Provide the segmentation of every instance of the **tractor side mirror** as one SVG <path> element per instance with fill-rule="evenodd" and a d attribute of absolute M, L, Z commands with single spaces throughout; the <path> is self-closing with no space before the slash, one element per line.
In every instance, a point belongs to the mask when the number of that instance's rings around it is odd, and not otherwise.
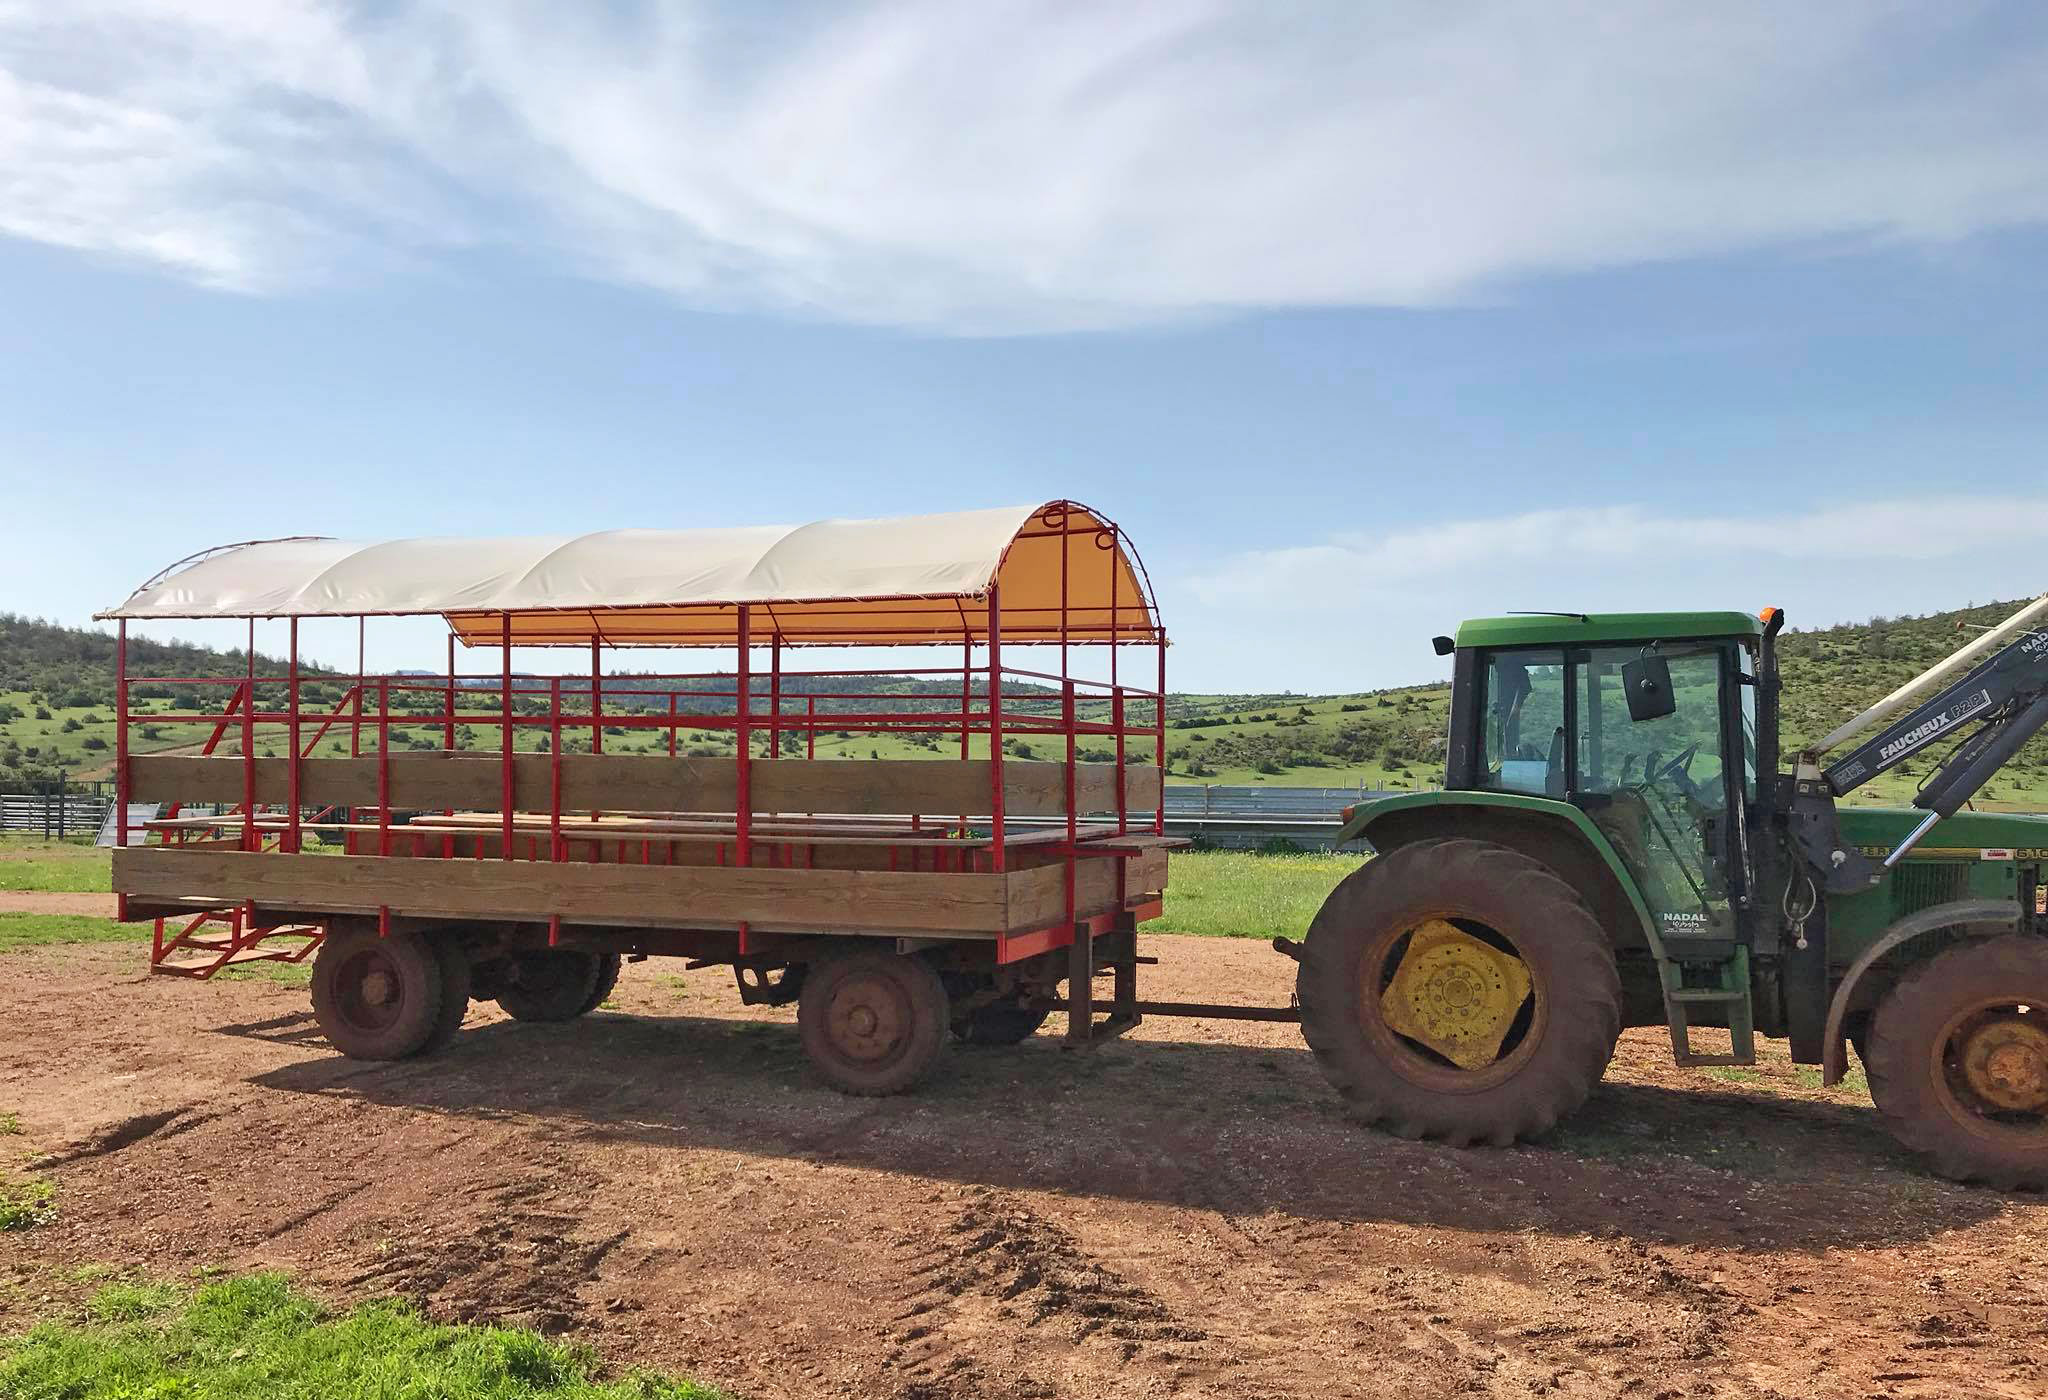
<path fill-rule="evenodd" d="M 1663 657 L 1647 649 L 1637 660 L 1624 663 L 1621 669 L 1622 682 L 1631 721 L 1639 722 L 1666 717 L 1675 713 L 1676 705 L 1668 663 Z"/>

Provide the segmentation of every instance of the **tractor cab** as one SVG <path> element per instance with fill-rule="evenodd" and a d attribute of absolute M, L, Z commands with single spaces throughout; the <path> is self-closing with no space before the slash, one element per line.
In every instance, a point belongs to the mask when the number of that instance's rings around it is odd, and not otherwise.
<path fill-rule="evenodd" d="M 1572 804 L 1587 815 L 1628 868 L 1662 935 L 1678 939 L 1734 940 L 1734 896 L 1754 878 L 1743 855 L 1744 812 L 1758 792 L 1758 664 L 1765 624 L 1741 612 L 1515 616 L 1467 621 L 1457 632 L 1446 790 L 1517 794 Z"/>

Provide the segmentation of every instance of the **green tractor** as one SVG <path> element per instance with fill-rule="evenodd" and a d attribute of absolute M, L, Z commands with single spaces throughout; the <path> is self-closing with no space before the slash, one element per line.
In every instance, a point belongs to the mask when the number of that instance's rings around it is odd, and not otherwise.
<path fill-rule="evenodd" d="M 1839 1082 L 1853 1046 L 1889 1131 L 1942 1175 L 2010 1187 L 2048 1187 L 2048 918 L 2041 912 L 2048 818 L 1961 810 L 2048 716 L 2048 634 L 2031 629 L 2048 611 L 2045 597 L 1799 755 L 1792 773 L 1775 772 L 1779 745 L 1778 613 L 1545 614 L 1474 620 L 1435 644 L 1455 667 L 1444 789 L 1369 802 L 1349 812 L 1342 838 L 1365 840 L 1378 854 L 1331 893 L 1299 950 L 1298 998 L 1305 1035 L 1326 1074 L 1359 1116 L 1403 1136 L 1500 1145 L 1544 1133 L 1588 1098 L 1625 1026 L 1666 1025 L 1678 1065 L 1752 1064 L 1758 1035 L 1786 1038 L 1794 1062 L 1823 1065 L 1825 1083 Z M 1836 799 L 1915 756 L 1952 743 L 1909 809 L 1836 807 Z M 1695 1046 L 1699 1027 L 1725 1028 L 1725 1048 Z M 1824 756 L 1874 729 L 1876 734 L 1824 767 Z"/>

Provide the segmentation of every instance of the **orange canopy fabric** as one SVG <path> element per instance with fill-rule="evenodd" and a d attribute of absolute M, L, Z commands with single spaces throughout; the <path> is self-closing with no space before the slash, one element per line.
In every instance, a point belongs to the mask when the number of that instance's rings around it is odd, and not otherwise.
<path fill-rule="evenodd" d="M 999 601 L 1002 638 L 1011 642 L 1157 641 L 1162 634 L 1143 571 L 1117 526 L 1084 506 L 1063 502 L 947 514 L 734 529 L 613 531 L 574 537 L 404 540 L 378 544 L 319 539 L 261 541 L 218 549 L 173 567 L 100 616 L 105 619 L 286 617 L 441 614 L 466 645 L 497 645 L 508 632 L 514 645 L 654 645 L 728 647 L 738 643 L 744 605 L 750 640 L 798 645 L 921 645 L 989 639 L 992 599 Z"/>

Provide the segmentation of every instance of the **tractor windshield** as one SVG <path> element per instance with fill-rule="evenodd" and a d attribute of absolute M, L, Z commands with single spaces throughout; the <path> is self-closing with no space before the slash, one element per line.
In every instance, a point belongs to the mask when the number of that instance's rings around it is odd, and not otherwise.
<path fill-rule="evenodd" d="M 1631 720 L 1621 678 L 1623 667 L 1650 649 L 1634 646 L 1589 649 L 1578 663 L 1575 796 L 1631 868 L 1652 911 L 1667 932 L 1683 936 L 1726 936 L 1729 920 L 1726 882 L 1716 845 L 1728 799 L 1723 743 L 1724 646 L 1710 643 L 1668 645 L 1656 649 L 1669 666 L 1674 709 L 1657 719 Z"/>

